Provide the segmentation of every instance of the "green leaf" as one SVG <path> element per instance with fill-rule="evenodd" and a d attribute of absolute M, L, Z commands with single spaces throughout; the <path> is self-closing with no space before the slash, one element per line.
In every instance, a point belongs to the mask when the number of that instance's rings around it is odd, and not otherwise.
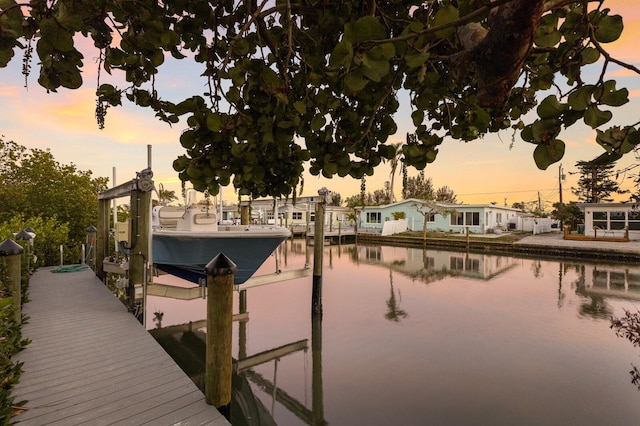
<path fill-rule="evenodd" d="M 379 20 L 375 16 L 367 15 L 357 20 L 354 26 L 354 44 L 358 44 L 364 41 L 373 40 L 381 40 L 387 38 L 387 32 L 385 28 Z"/>
<path fill-rule="evenodd" d="M 612 113 L 609 111 L 603 111 L 598 109 L 597 106 L 593 105 L 586 110 L 584 117 L 584 122 L 588 125 L 594 129 L 610 121 L 612 117 Z"/>
<path fill-rule="evenodd" d="M 557 28 L 558 24 L 558 15 L 551 13 L 542 17 L 534 35 L 534 43 L 540 47 L 552 47 L 556 45 L 560 42 L 562 34 Z"/>
<path fill-rule="evenodd" d="M 581 60 L 581 65 L 585 65 L 592 64 L 596 62 L 597 62 L 600 57 L 600 53 L 598 49 L 591 47 L 587 47 L 582 50 L 580 54 Z"/>
<path fill-rule="evenodd" d="M 430 55 L 430 52 L 422 52 L 424 53 L 420 53 L 412 55 L 408 55 L 405 57 L 405 61 L 408 67 L 411 68 L 415 68 L 421 66 L 426 62 Z"/>
<path fill-rule="evenodd" d="M 411 116 L 413 123 L 415 126 L 419 126 L 423 122 L 424 116 L 424 112 L 420 110 L 416 110 L 412 112 Z"/>
<path fill-rule="evenodd" d="M 384 59 L 379 60 L 375 60 L 371 59 L 369 55 L 365 54 L 362 58 L 362 66 L 361 71 L 363 75 L 371 80 L 376 82 L 380 82 L 383 77 L 389 73 L 390 65 L 388 60 Z"/>
<path fill-rule="evenodd" d="M 435 27 L 445 25 L 458 19 L 459 17 L 459 10 L 452 5 L 448 5 L 439 9 L 436 13 L 431 23 L 432 26 Z M 435 32 L 436 36 L 444 38 L 448 37 L 454 33 L 456 29 L 455 27 L 452 27 L 441 30 Z"/>
<path fill-rule="evenodd" d="M 560 132 L 560 121 L 557 119 L 545 119 L 543 120 L 537 120 L 531 125 L 533 140 L 539 143 L 545 143 L 552 140 L 557 137 Z"/>
<path fill-rule="evenodd" d="M 317 131 L 321 129 L 325 124 L 326 120 L 324 116 L 320 114 L 316 114 L 311 121 L 310 126 L 312 131 Z"/>
<path fill-rule="evenodd" d="M 343 40 L 336 45 L 329 59 L 329 69 L 337 69 L 341 67 L 349 68 L 353 59 L 354 52 L 353 51 L 353 47 L 351 43 L 345 40 Z"/>
<path fill-rule="evenodd" d="M 541 119 L 549 119 L 558 118 L 566 109 L 566 105 L 560 104 L 558 100 L 555 95 L 549 95 L 540 103 L 537 109 L 537 113 Z"/>
<path fill-rule="evenodd" d="M 640 144 L 640 131 L 637 131 L 631 130 L 625 139 L 626 142 L 635 146 L 639 144 Z"/>
<path fill-rule="evenodd" d="M 293 105 L 296 110 L 299 114 L 305 114 L 307 110 L 306 103 L 302 101 L 295 101 Z"/>
<path fill-rule="evenodd" d="M 587 109 L 591 103 L 591 98 L 595 88 L 595 86 L 591 85 L 586 85 L 581 87 L 580 87 L 571 93 L 568 98 L 568 103 L 571 109 L 582 111 Z"/>
<path fill-rule="evenodd" d="M 617 40 L 620 36 L 624 28 L 622 16 L 618 15 L 609 16 L 607 15 L 602 18 L 599 23 L 595 31 L 595 37 L 598 42 L 603 43 L 609 43 Z"/>
<path fill-rule="evenodd" d="M 207 113 L 206 124 L 208 129 L 214 132 L 219 132 L 222 128 L 222 123 L 223 125 L 222 119 L 219 113 L 209 113 L 208 115 Z"/>
<path fill-rule="evenodd" d="M 367 85 L 369 80 L 363 76 L 363 73 L 358 70 L 348 73 L 345 77 L 344 82 L 346 87 L 352 92 L 356 93 L 363 89 Z"/>
<path fill-rule="evenodd" d="M 616 81 L 612 80 L 607 80 L 604 84 L 597 87 L 594 93 L 594 97 L 603 104 L 613 106 L 620 106 L 625 104 L 629 102 L 628 95 L 628 90 L 624 88 L 616 91 Z"/>
<path fill-rule="evenodd" d="M 540 144 L 536 146 L 533 156 L 538 168 L 542 170 L 547 170 L 548 166 L 562 159 L 565 151 L 565 145 L 563 141 L 558 139 L 554 139 L 548 143 Z"/>
<path fill-rule="evenodd" d="M 488 112 L 480 108 L 473 111 L 470 122 L 472 125 L 479 129 L 486 129 L 491 121 L 491 116 Z"/>
<path fill-rule="evenodd" d="M 0 51 L 0 68 L 2 67 L 6 67 L 14 55 L 14 53 L 13 48 L 1 48 Z"/>

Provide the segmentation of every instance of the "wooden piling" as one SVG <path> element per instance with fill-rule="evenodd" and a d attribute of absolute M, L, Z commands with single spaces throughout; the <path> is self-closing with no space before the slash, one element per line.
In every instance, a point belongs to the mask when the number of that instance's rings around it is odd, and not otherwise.
<path fill-rule="evenodd" d="M 323 265 L 324 243 L 324 222 L 325 200 L 321 193 L 320 201 L 316 204 L 315 221 L 314 244 L 313 274 L 312 281 L 312 314 L 322 314 L 322 275 Z"/>
<path fill-rule="evenodd" d="M 470 228 L 466 227 L 466 247 L 468 250 L 470 243 L 470 234 L 469 229 Z"/>
<path fill-rule="evenodd" d="M 250 223 L 250 214 L 249 205 L 243 203 L 240 207 L 240 214 L 241 224 L 244 225 L 249 225 Z"/>
<path fill-rule="evenodd" d="M 109 252 L 109 244 L 110 208 L 111 198 L 107 198 L 105 199 L 99 199 L 98 212 L 98 222 L 96 239 L 95 256 L 96 256 L 95 271 L 96 276 L 103 280 L 107 277 L 104 271 L 103 264 L 104 259 Z"/>
<path fill-rule="evenodd" d="M 93 269 L 95 269 L 96 261 L 96 239 L 97 227 L 91 225 L 86 228 L 86 240 L 87 248 L 86 259 L 82 259 Z"/>
<path fill-rule="evenodd" d="M 205 268 L 207 275 L 207 322 L 205 376 L 205 395 L 207 403 L 216 407 L 225 417 L 230 418 L 230 410 L 232 383 L 232 311 L 234 275 L 237 271 L 237 265 L 221 252 L 208 263 Z"/>
<path fill-rule="evenodd" d="M 21 298 L 22 294 L 21 287 L 21 256 L 23 252 L 23 248 L 11 239 L 5 239 L 0 245 L 0 258 L 2 258 L 6 271 L 9 282 L 6 284 L 11 292 L 14 308 L 14 319 L 17 324 L 21 324 Z"/>
<path fill-rule="evenodd" d="M 25 229 L 16 234 L 17 241 L 22 240 L 25 242 L 23 248 L 23 254 L 25 257 L 25 261 L 24 263 L 26 267 L 27 277 L 30 275 L 31 269 L 31 247 L 33 236 Z"/>
<path fill-rule="evenodd" d="M 150 250 L 149 238 L 150 226 L 151 191 L 131 190 L 130 204 L 132 220 L 130 222 L 130 235 L 131 243 L 129 266 L 129 277 L 128 298 L 129 306 L 132 310 L 135 306 L 136 294 L 136 286 L 141 288 L 146 284 L 145 281 L 149 275 L 147 269 Z"/>

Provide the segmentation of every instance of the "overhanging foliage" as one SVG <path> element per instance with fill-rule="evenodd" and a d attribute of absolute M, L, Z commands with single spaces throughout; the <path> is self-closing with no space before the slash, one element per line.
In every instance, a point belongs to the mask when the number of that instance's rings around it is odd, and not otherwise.
<path fill-rule="evenodd" d="M 598 130 L 598 141 L 611 159 L 631 151 L 640 141 L 637 124 L 603 128 L 612 118 L 611 109 L 628 103 L 628 91 L 606 76 L 612 63 L 639 72 L 637 68 L 612 58 L 603 46 L 618 39 L 623 30 L 623 19 L 605 7 L 614 1 L 518 0 L 453 0 L 385 2 L 370 1 L 282 0 L 267 1 L 143 0 L 37 0 L 19 4 L 12 0 L 0 0 L 0 67 L 13 60 L 16 48 L 23 50 L 25 74 L 30 68 L 34 47 L 38 60 L 40 85 L 51 91 L 81 87 L 84 58 L 75 45 L 78 35 L 90 36 L 101 57 L 98 66 L 110 74 L 121 70 L 129 86 L 124 88 L 102 83 L 97 89 L 97 118 L 102 127 L 108 107 L 120 105 L 123 97 L 140 106 L 152 108 L 160 119 L 173 124 L 186 117 L 187 128 L 179 139 L 186 152 L 173 163 L 182 181 L 190 181 L 196 189 L 212 193 L 229 184 L 254 197 L 288 195 L 299 185 L 306 161 L 312 175 L 361 177 L 372 174 L 375 166 L 394 156 L 394 147 L 386 141 L 397 131 L 396 117 L 402 92 L 410 100 L 416 139 L 403 147 L 403 162 L 420 169 L 433 162 L 445 137 L 468 141 L 509 128 L 520 131 L 522 139 L 535 145 L 534 160 L 541 170 L 562 158 L 566 149 L 560 131 L 579 122 Z M 169 53 L 173 58 L 197 63 L 208 84 L 200 93 L 187 94 L 181 102 L 169 102 L 156 90 L 155 79 Z M 584 68 L 597 63 L 603 67 L 589 81 Z M 539 118 L 524 122 L 524 115 L 534 110 Z"/>

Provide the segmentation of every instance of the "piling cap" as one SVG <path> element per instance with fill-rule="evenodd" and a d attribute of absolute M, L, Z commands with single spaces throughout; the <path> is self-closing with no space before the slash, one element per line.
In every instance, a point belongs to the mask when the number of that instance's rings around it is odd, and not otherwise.
<path fill-rule="evenodd" d="M 220 253 L 212 259 L 205 267 L 206 275 L 212 276 L 216 276 L 234 274 L 237 272 L 237 265 L 225 255 L 222 253 Z"/>
<path fill-rule="evenodd" d="M 0 256 L 6 256 L 22 254 L 24 249 L 17 243 L 10 239 L 5 239 L 0 245 Z"/>
<path fill-rule="evenodd" d="M 97 228 L 95 226 L 91 225 L 86 228 L 86 232 L 90 233 L 94 233 L 97 232 Z"/>
<path fill-rule="evenodd" d="M 15 238 L 19 240 L 29 240 L 33 239 L 33 237 L 26 229 L 21 231 L 15 235 Z"/>

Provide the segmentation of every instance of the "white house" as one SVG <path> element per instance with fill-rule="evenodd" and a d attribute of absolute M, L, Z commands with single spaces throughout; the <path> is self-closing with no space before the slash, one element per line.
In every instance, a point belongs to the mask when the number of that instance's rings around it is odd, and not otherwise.
<path fill-rule="evenodd" d="M 636 240 L 640 240 L 640 211 L 636 204 L 626 203 L 578 203 L 579 208 L 584 211 L 584 232 L 585 236 L 601 236 L 624 237 L 627 229 L 629 239 Z"/>
<path fill-rule="evenodd" d="M 464 233 L 467 229 L 472 233 L 483 233 L 495 231 L 513 230 L 518 229 L 517 215 L 521 210 L 489 204 L 449 204 L 437 203 L 437 209 L 431 211 L 429 206 L 433 203 L 417 199 L 408 199 L 391 204 L 376 206 L 366 206 L 357 208 L 358 214 L 358 229 L 367 232 L 382 232 L 385 222 L 401 217 L 406 218 L 406 229 L 414 231 L 421 231 L 426 220 L 428 230 L 459 233 Z M 441 211 L 447 213 L 437 213 Z"/>

